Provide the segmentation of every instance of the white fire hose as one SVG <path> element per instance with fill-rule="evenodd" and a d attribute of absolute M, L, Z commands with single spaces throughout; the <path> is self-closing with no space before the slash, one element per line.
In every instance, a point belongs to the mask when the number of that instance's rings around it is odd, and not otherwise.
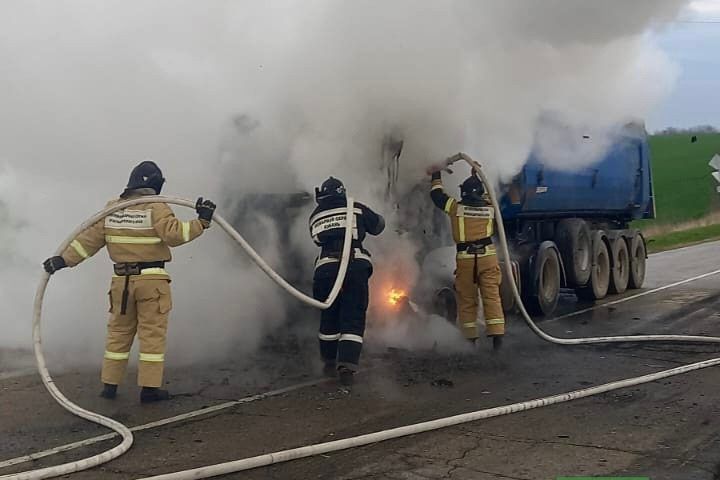
<path fill-rule="evenodd" d="M 490 408 L 329 442 L 305 446 L 234 461 L 177 472 L 148 477 L 139 480 L 185 480 L 207 478 L 370 444 L 488 418 L 509 414 L 573 400 L 632 386 L 643 384 L 705 368 L 720 365 L 720 357 L 666 370 L 561 394 L 498 407 Z M 117 457 L 129 449 L 132 442 L 132 435 L 126 427 L 108 418 L 83 410 L 70 402 L 54 386 L 45 366 L 41 350 L 39 327 L 43 295 L 48 279 L 46 274 L 39 287 L 35 306 L 34 329 L 35 347 L 39 370 L 44 383 L 53 396 L 64 407 L 77 415 L 113 429 L 122 435 L 123 443 L 115 448 L 97 456 L 55 467 L 6 476 L 0 478 L 17 480 L 48 478 L 96 466 Z M 512 291 L 523 318 L 534 333 L 548 342 L 564 345 L 659 341 L 693 343 L 720 343 L 720 337 L 673 335 L 642 335 L 599 337 L 569 339 L 555 337 L 544 332 L 533 322 L 524 306 L 515 282 L 511 281 Z M 512 279 L 513 275 L 501 211 L 494 193 L 480 166 L 466 154 L 460 153 L 448 159 L 448 164 L 463 159 L 480 177 L 486 186 L 496 213 L 501 250 L 504 256 L 507 278 Z M 237 232 L 218 216 L 216 220 L 251 256 L 268 275 L 298 298 L 304 301 L 308 298 L 288 284 L 267 266 Z M 340 272 L 335 287 L 344 275 L 349 251 L 349 229 L 347 229 Z M 194 208 L 194 203 L 184 200 L 159 197 L 154 200 L 186 206 Z M 105 210 L 83 225 L 88 226 L 109 213 Z M 334 298 L 331 294 L 327 301 L 331 304 Z M 314 301 L 323 305 L 319 308 L 327 307 L 327 303 Z M 350 218 L 352 203 L 348 200 Z M 117 207 L 122 208 L 131 205 L 127 203 Z M 140 199 L 133 204 L 144 203 Z"/>
<path fill-rule="evenodd" d="M 43 302 L 50 276 L 45 272 L 36 291 L 33 318 L 33 343 L 39 374 L 45 386 L 52 396 L 61 406 L 75 415 L 111 429 L 118 433 L 122 438 L 122 442 L 109 450 L 85 459 L 56 466 L 9 475 L 0 476 L 0 479 L 29 480 L 51 478 L 95 467 L 118 457 L 130 449 L 133 442 L 133 435 L 126 426 L 114 420 L 96 413 L 83 409 L 65 397 L 56 386 L 47 368 L 42 348 L 41 323 Z M 332 305 L 341 290 L 350 260 L 352 234 L 353 228 L 346 228 L 339 270 L 335 283 L 326 301 L 319 301 L 299 291 L 273 270 L 241 235 L 220 215 L 216 214 L 212 220 L 240 245 L 251 258 L 271 279 L 296 298 L 309 305 L 321 309 L 327 309 Z M 55 255 L 61 255 L 74 239 L 83 231 L 113 212 L 136 205 L 159 202 L 184 206 L 194 209 L 196 203 L 180 198 L 157 196 L 145 196 L 140 198 L 121 202 L 98 212 L 72 232 L 58 249 Z M 347 211 L 348 227 L 354 216 L 353 210 L 354 204 L 353 198 L 347 198 Z"/>

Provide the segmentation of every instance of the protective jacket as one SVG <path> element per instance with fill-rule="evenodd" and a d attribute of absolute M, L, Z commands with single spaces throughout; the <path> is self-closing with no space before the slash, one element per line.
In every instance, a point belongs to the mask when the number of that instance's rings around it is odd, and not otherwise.
<path fill-rule="evenodd" d="M 149 203 L 135 206 L 115 212 L 93 225 L 77 236 L 62 255 L 68 266 L 75 266 L 96 253 L 103 247 L 107 246 L 108 254 L 114 263 L 154 262 L 168 262 L 172 259 L 170 247 L 175 247 L 191 241 L 200 236 L 204 230 L 202 225 L 198 219 L 182 222 L 177 219 L 168 205 L 163 203 Z M 109 206 L 153 192 L 147 192 L 143 189 L 132 195 L 107 202 Z"/>
<path fill-rule="evenodd" d="M 347 203 L 345 198 L 333 198 L 321 202 L 313 212 L 309 221 L 310 234 L 313 240 L 322 249 L 315 263 L 316 269 L 326 265 L 333 264 L 337 267 L 342 253 L 345 231 L 347 224 Z M 362 261 L 371 266 L 371 255 L 363 246 L 363 242 L 367 234 L 378 235 L 382 232 L 385 226 L 384 218 L 366 206 L 360 203 L 354 203 L 354 212 L 352 242 L 352 267 L 362 266 Z"/>
<path fill-rule="evenodd" d="M 496 255 L 496 251 L 491 238 L 494 231 L 495 214 L 492 207 L 484 203 L 476 205 L 466 205 L 447 195 L 444 191 L 440 173 L 435 173 L 432 178 L 431 197 L 435 205 L 446 213 L 450 217 L 453 238 L 457 246 L 457 258 L 471 258 Z"/>
<path fill-rule="evenodd" d="M 444 192 L 440 172 L 435 172 L 432 177 L 431 197 L 434 204 L 448 215 L 451 223 L 453 238 L 457 246 L 456 261 L 456 279 L 455 288 L 458 307 L 458 325 L 467 338 L 477 338 L 478 289 L 482 298 L 487 335 L 502 335 L 504 331 L 504 315 L 499 293 L 501 275 L 495 248 L 491 238 L 494 231 L 495 219 L 494 209 L 483 201 L 473 205 L 464 204 L 449 196 Z"/>

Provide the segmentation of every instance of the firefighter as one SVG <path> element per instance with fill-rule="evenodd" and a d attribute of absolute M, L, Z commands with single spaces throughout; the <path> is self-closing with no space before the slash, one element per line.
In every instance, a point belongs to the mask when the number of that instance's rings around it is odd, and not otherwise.
<path fill-rule="evenodd" d="M 485 334 L 492 339 L 494 349 L 500 348 L 504 331 L 505 323 L 499 291 L 501 273 L 492 239 L 495 219 L 494 210 L 485 199 L 485 189 L 481 180 L 474 174 L 465 180 L 460 187 L 461 191 L 461 202 L 449 196 L 444 192 L 441 177 L 441 168 L 431 167 L 427 172 L 432 175 L 431 196 L 433 203 L 450 217 L 453 237 L 457 248 L 455 289 L 458 308 L 458 326 L 466 338 L 474 343 L 479 336 L 477 321 L 478 307 L 478 290 L 482 299 L 485 322 Z"/>
<path fill-rule="evenodd" d="M 161 389 L 163 376 L 168 318 L 172 306 L 169 274 L 163 268 L 171 259 L 170 248 L 188 243 L 201 235 L 210 225 L 216 206 L 211 201 L 200 198 L 196 204 L 198 219 L 187 222 L 180 222 L 166 203 L 150 203 L 137 205 L 112 213 L 77 236 L 61 256 L 52 257 L 44 262 L 44 269 L 51 274 L 65 267 L 74 267 L 106 246 L 110 257 L 115 264 L 109 295 L 109 319 L 101 378 L 104 385 L 101 396 L 108 399 L 113 399 L 124 376 L 136 332 L 140 343 L 138 383 L 142 388 L 140 398 L 142 403 L 166 400 L 170 397 L 168 391 Z M 119 198 L 109 202 L 108 206 L 127 200 L 160 193 L 165 180 L 159 167 L 153 161 L 142 161 L 131 173 L 127 187 Z"/>
<path fill-rule="evenodd" d="M 361 245 L 367 234 L 378 235 L 384 230 L 385 224 L 384 218 L 363 204 L 355 203 L 353 224 L 349 225 L 353 230 L 351 261 L 340 293 L 330 308 L 322 311 L 320 316 L 319 341 L 321 357 L 324 363 L 325 375 L 338 378 L 342 386 L 351 386 L 358 367 L 363 341 L 369 297 L 368 282 L 373 270 L 369 252 Z M 309 226 L 311 237 L 322 250 L 316 260 L 313 281 L 313 296 L 319 300 L 326 300 L 337 278 L 344 240 L 345 230 L 348 226 L 347 215 L 347 202 L 344 185 L 340 180 L 330 177 L 315 191 L 317 206 L 310 217 Z"/>

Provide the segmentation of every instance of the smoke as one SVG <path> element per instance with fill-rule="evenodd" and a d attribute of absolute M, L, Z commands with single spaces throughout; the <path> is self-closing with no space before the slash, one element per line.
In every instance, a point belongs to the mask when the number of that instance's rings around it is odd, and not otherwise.
<path fill-rule="evenodd" d="M 515 174 L 536 142 L 550 165 L 575 168 L 592 160 L 609 142 L 598 133 L 595 147 L 567 158 L 561 137 L 587 131 L 602 132 L 619 123 L 646 115 L 671 88 L 676 72 L 647 32 L 675 17 L 684 4 L 682 0 L 578 1 L 346 1 L 201 2 L 160 0 L 151 2 L 72 0 L 53 2 L 10 0 L 0 4 L 0 202 L 0 299 L 3 303 L 1 347 L 28 345 L 30 309 L 39 264 L 69 231 L 121 190 L 132 166 L 145 157 L 158 160 L 168 178 L 167 193 L 191 198 L 200 194 L 220 200 L 227 211 L 245 193 L 309 191 L 330 174 L 342 178 L 354 196 L 387 215 L 393 210 L 381 200 L 386 189 L 381 146 L 388 133 L 404 140 L 398 189 L 406 193 L 424 176 L 424 166 L 464 149 L 501 179 Z M 244 261 L 216 229 L 193 244 L 176 250 L 173 264 L 175 304 L 170 330 L 170 353 L 188 360 L 252 348 L 263 334 L 281 324 L 287 297 Z M 109 263 L 102 253 L 73 272 L 62 272 L 52 281 L 46 317 L 48 348 L 72 362 L 100 354 Z M 391 257 L 412 284 L 421 273 L 413 264 L 415 248 L 390 225 L 387 235 L 367 243 L 378 252 L 376 272 Z M 258 247 L 280 267 L 289 243 L 299 249 L 298 262 L 310 265 L 314 253 L 307 236 L 305 210 L 287 238 L 269 238 Z M 549 132 L 549 143 L 537 138 L 538 120 L 549 116 L 571 129 Z M 252 221 L 240 221 L 241 232 L 263 228 Z M 466 172 L 461 168 L 448 184 L 455 185 Z"/>

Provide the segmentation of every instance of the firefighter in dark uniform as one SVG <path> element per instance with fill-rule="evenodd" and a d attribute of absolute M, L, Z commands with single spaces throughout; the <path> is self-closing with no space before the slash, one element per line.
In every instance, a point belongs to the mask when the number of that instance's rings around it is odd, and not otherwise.
<path fill-rule="evenodd" d="M 455 289 L 458 308 L 458 325 L 464 336 L 474 343 L 479 336 L 477 321 L 478 307 L 478 290 L 482 299 L 486 335 L 492 339 L 494 348 L 500 348 L 505 328 L 505 322 L 499 290 L 499 286 L 502 278 L 495 248 L 492 239 L 495 221 L 494 209 L 485 199 L 485 189 L 481 180 L 474 174 L 464 181 L 461 187 L 461 202 L 443 192 L 440 168 L 432 168 L 428 171 L 432 176 L 431 198 L 434 204 L 450 217 L 453 237 L 457 247 Z"/>
<path fill-rule="evenodd" d="M 378 235 L 384 230 L 385 224 L 384 218 L 363 204 L 355 203 L 353 223 L 348 226 L 347 215 L 347 202 L 344 185 L 340 180 L 329 177 L 316 192 L 317 206 L 309 219 L 310 236 L 322 250 L 315 263 L 313 283 L 313 296 L 319 300 L 326 300 L 333 286 L 338 274 L 346 227 L 353 228 L 351 261 L 340 293 L 330 308 L 322 311 L 319 333 L 320 355 L 325 364 L 324 371 L 328 376 L 338 376 L 341 384 L 347 386 L 353 384 L 353 376 L 357 370 L 363 342 L 369 296 L 368 282 L 373 270 L 369 252 L 361 245 L 367 234 Z"/>

